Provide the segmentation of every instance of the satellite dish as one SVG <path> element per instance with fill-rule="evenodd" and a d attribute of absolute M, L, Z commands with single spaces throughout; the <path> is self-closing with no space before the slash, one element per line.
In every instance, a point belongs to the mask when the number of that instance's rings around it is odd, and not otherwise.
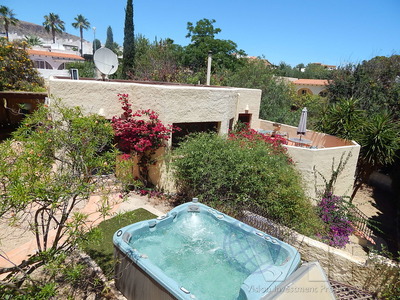
<path fill-rule="evenodd" d="M 118 68 L 118 59 L 116 54 L 111 50 L 107 48 L 99 48 L 94 54 L 94 61 L 95 65 L 97 68 L 102 74 L 103 78 L 116 72 Z"/>

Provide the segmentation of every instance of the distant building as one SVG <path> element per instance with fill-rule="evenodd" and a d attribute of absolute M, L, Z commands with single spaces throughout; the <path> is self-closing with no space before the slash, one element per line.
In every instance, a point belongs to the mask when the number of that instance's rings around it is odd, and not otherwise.
<path fill-rule="evenodd" d="M 28 49 L 28 53 L 30 58 L 34 63 L 35 66 L 44 78 L 48 78 L 51 76 L 68 76 L 70 75 L 67 69 L 65 69 L 65 63 L 70 62 L 82 62 L 85 60 L 80 56 L 75 54 L 59 52 L 53 52 L 51 49 L 47 50 Z"/>
<path fill-rule="evenodd" d="M 296 91 L 298 95 L 320 95 L 318 96 L 326 97 L 327 93 L 327 86 L 329 85 L 329 81 L 328 80 L 320 79 L 299 79 L 295 80 L 290 80 L 292 84 L 294 84 L 296 88 Z"/>
<path fill-rule="evenodd" d="M 52 39 L 52 35 L 45 30 L 43 26 L 23 21 L 20 20 L 17 25 L 9 25 L 9 41 L 20 40 L 24 40 L 26 36 L 35 36 L 39 37 L 43 44 L 42 46 L 46 48 L 50 48 L 54 50 L 68 51 L 77 55 L 81 55 L 79 50 L 81 46 L 80 42 L 80 38 L 81 37 L 64 32 L 56 34 L 56 43 L 53 43 Z M 92 42 L 83 39 L 83 54 L 93 54 Z M 4 25 L 0 23 L 0 36 L 5 35 Z"/>
<path fill-rule="evenodd" d="M 321 66 L 328 70 L 336 70 L 337 67 L 334 65 L 326 65 L 318 62 L 316 63 L 312 63 L 312 64 Z"/>
<path fill-rule="evenodd" d="M 265 65 L 266 66 L 274 66 L 266 59 L 254 56 L 246 56 L 243 58 L 247 58 L 249 60 L 253 61 L 257 60 L 262 61 Z"/>

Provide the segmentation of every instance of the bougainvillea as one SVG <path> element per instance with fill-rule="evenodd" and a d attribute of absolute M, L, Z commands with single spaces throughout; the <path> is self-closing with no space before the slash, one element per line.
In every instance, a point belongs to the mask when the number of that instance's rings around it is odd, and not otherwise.
<path fill-rule="evenodd" d="M 128 94 L 117 94 L 122 105 L 123 113 L 122 117 L 113 117 L 112 122 L 119 149 L 123 152 L 129 154 L 137 154 L 139 159 L 138 164 L 141 178 L 146 186 L 149 185 L 148 170 L 148 166 L 156 162 L 151 158 L 155 153 L 157 149 L 166 145 L 165 142 L 169 140 L 172 132 L 172 126 L 168 125 L 166 126 L 160 121 L 157 113 L 151 110 L 138 110 L 135 112 L 132 111 Z"/>
<path fill-rule="evenodd" d="M 287 153 L 287 149 L 282 145 L 287 144 L 287 140 L 283 137 L 278 135 L 274 136 L 269 135 L 260 133 L 255 130 L 251 128 L 246 124 L 246 126 L 242 126 L 239 130 L 233 130 L 229 132 L 228 138 L 232 140 L 236 140 L 241 139 L 246 141 L 245 145 L 251 148 L 251 141 L 264 141 L 272 146 L 272 150 L 275 154 L 278 153 Z M 288 156 L 288 160 L 291 164 L 293 162 Z"/>
<path fill-rule="evenodd" d="M 341 248 L 345 247 L 349 242 L 349 237 L 354 231 L 354 229 L 348 215 L 346 207 L 343 204 L 343 198 L 327 192 L 318 204 L 320 218 L 329 226 L 328 234 L 325 236 L 320 236 L 323 240 L 327 241 L 330 246 Z"/>

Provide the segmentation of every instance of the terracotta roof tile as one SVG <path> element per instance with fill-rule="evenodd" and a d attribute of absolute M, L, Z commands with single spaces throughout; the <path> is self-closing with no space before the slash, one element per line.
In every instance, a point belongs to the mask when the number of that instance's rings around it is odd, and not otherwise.
<path fill-rule="evenodd" d="M 299 79 L 295 81 L 292 81 L 293 84 L 302 85 L 313 85 L 324 86 L 329 84 L 329 82 L 328 80 L 318 79 Z"/>
<path fill-rule="evenodd" d="M 49 56 L 63 58 L 67 58 L 77 60 L 84 60 L 84 58 L 74 54 L 64 53 L 56 52 L 44 51 L 28 49 L 28 54 L 30 55 Z"/>

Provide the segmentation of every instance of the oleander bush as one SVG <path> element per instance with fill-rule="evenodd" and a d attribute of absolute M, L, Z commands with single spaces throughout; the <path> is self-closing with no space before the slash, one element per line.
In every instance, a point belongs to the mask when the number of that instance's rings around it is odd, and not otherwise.
<path fill-rule="evenodd" d="M 173 171 L 178 192 L 186 198 L 198 197 L 200 201 L 220 205 L 238 205 L 254 204 L 267 210 L 271 217 L 305 234 L 312 234 L 323 231 L 323 226 L 310 202 L 306 198 L 301 185 L 300 176 L 287 156 L 283 147 L 274 141 L 269 142 L 265 139 L 256 137 L 257 133 L 252 133 L 253 139 L 236 133 L 234 137 L 227 138 L 210 133 L 201 133 L 189 135 L 172 154 L 171 164 Z"/>

